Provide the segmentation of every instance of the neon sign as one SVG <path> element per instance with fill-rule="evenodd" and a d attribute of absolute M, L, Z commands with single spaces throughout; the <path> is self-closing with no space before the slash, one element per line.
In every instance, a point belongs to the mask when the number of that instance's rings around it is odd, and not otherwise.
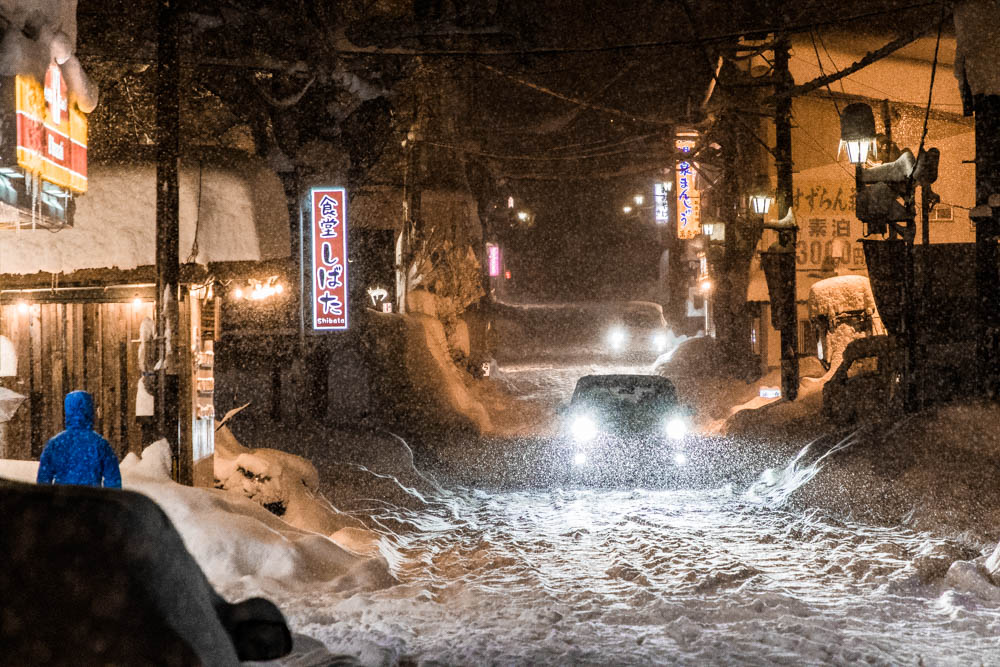
<path fill-rule="evenodd" d="M 312 282 L 313 286 L 312 305 L 312 328 L 318 331 L 346 330 L 348 326 L 348 263 L 346 193 L 345 188 L 318 188 L 310 190 L 312 254 Z"/>
<path fill-rule="evenodd" d="M 495 277 L 499 276 L 501 272 L 500 265 L 500 248 L 495 244 L 490 243 L 486 246 L 488 266 L 488 275 L 491 277 Z"/>
<path fill-rule="evenodd" d="M 695 176 L 692 162 L 688 160 L 682 160 L 677 163 L 675 173 L 677 196 L 677 234 L 679 239 L 691 239 L 697 237 L 700 232 L 700 194 L 695 188 Z M 675 141 L 676 148 L 683 153 L 689 153 L 695 146 L 695 140 L 679 139 Z"/>
<path fill-rule="evenodd" d="M 670 220 L 670 192 L 672 188 L 672 184 L 668 182 L 659 182 L 654 184 L 654 206 L 655 222 L 658 224 L 667 224 Z"/>
<path fill-rule="evenodd" d="M 58 65 L 52 64 L 47 70 L 43 85 L 31 76 L 19 75 L 15 77 L 15 100 L 17 135 L 16 156 L 18 165 L 28 172 L 36 174 L 44 180 L 77 192 L 85 192 L 87 188 L 87 118 L 75 105 L 70 103 L 67 86 Z"/>

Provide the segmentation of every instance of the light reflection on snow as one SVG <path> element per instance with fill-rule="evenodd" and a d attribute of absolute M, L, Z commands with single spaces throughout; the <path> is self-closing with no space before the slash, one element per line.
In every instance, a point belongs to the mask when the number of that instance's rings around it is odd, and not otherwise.
<path fill-rule="evenodd" d="M 1000 660 L 1000 648 L 993 638 L 1000 625 L 1000 602 L 974 601 L 926 575 L 918 555 L 949 550 L 949 540 L 910 530 L 878 528 L 834 520 L 815 512 L 800 516 L 768 507 L 730 490 L 557 490 L 496 493 L 457 488 L 429 501 L 422 509 L 387 508 L 373 517 L 381 524 L 418 526 L 403 533 L 386 532 L 382 545 L 402 586 L 345 600 L 320 595 L 311 605 L 338 620 L 323 627 L 309 622 L 309 611 L 294 621 L 331 646 L 345 642 L 391 644 L 393 655 L 450 664 L 580 664 L 690 662 L 903 663 L 988 663 Z"/>

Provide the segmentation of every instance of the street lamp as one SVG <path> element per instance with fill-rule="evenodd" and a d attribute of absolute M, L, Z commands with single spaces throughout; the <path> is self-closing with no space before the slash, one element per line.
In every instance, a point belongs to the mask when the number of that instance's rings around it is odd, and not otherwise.
<path fill-rule="evenodd" d="M 762 217 L 768 213 L 771 205 L 774 201 L 774 196 L 767 192 L 761 190 L 754 193 L 749 196 L 750 206 L 754 214 Z"/>
<path fill-rule="evenodd" d="M 788 400 L 795 400 L 798 392 L 798 360 L 794 342 L 798 324 L 796 296 L 796 239 L 798 228 L 792 208 L 788 206 L 787 214 L 780 220 L 769 222 L 763 220 L 774 200 L 768 181 L 762 178 L 747 195 L 752 214 L 759 219 L 763 227 L 778 232 L 778 241 L 761 253 L 761 267 L 765 275 L 770 303 L 772 327 L 781 332 L 782 395 Z"/>
<path fill-rule="evenodd" d="M 854 103 L 846 107 L 841 115 L 841 145 L 847 148 L 848 159 L 856 166 L 855 216 L 867 226 L 867 235 L 890 233 L 890 239 L 882 241 L 867 239 L 863 241 L 868 269 L 876 294 L 895 292 L 892 299 L 879 299 L 880 315 L 890 334 L 899 335 L 906 341 L 906 353 L 903 367 L 904 409 L 911 413 L 919 404 L 916 379 L 923 379 L 924 353 L 917 341 L 917 312 L 914 258 L 915 223 L 914 185 L 921 185 L 925 202 L 923 209 L 925 232 L 924 243 L 930 243 L 926 224 L 930 209 L 928 197 L 936 196 L 929 189 L 930 184 L 937 179 L 938 149 L 921 150 L 916 158 L 909 149 L 904 149 L 896 160 L 867 170 L 862 168 L 867 158 L 867 150 L 875 146 L 875 129 L 873 112 L 866 103 Z"/>
<path fill-rule="evenodd" d="M 642 206 L 644 202 L 644 196 L 641 194 L 636 194 L 633 198 L 634 203 L 638 206 Z"/>
<path fill-rule="evenodd" d="M 627 205 L 623 206 L 622 210 L 625 215 L 627 215 L 631 213 L 633 209 L 631 205 Z"/>
<path fill-rule="evenodd" d="M 853 164 L 860 166 L 866 163 L 870 150 L 873 157 L 877 155 L 877 148 L 874 115 L 870 106 L 864 103 L 854 103 L 847 106 L 841 114 L 841 130 L 840 149 L 846 149 L 849 161 Z"/>

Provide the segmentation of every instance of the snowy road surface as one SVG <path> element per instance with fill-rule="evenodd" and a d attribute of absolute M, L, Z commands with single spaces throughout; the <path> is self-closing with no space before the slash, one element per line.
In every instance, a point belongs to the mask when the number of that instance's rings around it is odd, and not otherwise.
<path fill-rule="evenodd" d="M 1000 600 L 946 585 L 942 570 L 962 553 L 956 542 L 905 530 L 870 527 L 769 509 L 728 488 L 715 490 L 631 491 L 560 490 L 492 494 L 468 489 L 453 489 L 431 498 L 419 511 L 387 507 L 373 517 L 386 527 L 383 547 L 402 586 L 343 599 L 336 591 L 315 590 L 304 596 L 278 600 L 296 631 L 323 641 L 330 650 L 358 656 L 366 664 L 503 664 L 848 664 L 994 664 L 1000 661 Z"/>
<path fill-rule="evenodd" d="M 785 451 L 779 464 L 729 460 L 727 465 L 747 468 L 738 482 L 652 490 L 639 488 L 575 488 L 570 484 L 476 485 L 461 475 L 435 489 L 407 490 L 415 472 L 372 469 L 384 480 L 401 479 L 390 502 L 379 496 L 353 513 L 382 534 L 381 549 L 400 585 L 374 592 L 348 594 L 319 588 L 302 594 L 280 586 L 266 592 L 284 609 L 295 632 L 322 642 L 330 652 L 352 656 L 363 664 L 479 665 L 606 664 L 872 664 L 975 665 L 1000 663 L 1000 592 L 971 563 L 994 547 L 950 536 L 841 521 L 817 512 L 802 514 L 783 510 L 779 501 L 811 477 L 809 466 L 783 466 L 791 456 Z M 576 379 L 586 373 L 649 372 L 648 365 L 598 363 L 585 358 L 535 359 L 524 357 L 500 363 L 499 376 L 527 402 L 542 402 L 550 410 L 569 397 Z M 467 468 L 491 468 L 482 443 L 469 442 Z M 306 645 L 284 664 L 318 664 Z M 227 590 L 231 597 L 258 591 Z"/>

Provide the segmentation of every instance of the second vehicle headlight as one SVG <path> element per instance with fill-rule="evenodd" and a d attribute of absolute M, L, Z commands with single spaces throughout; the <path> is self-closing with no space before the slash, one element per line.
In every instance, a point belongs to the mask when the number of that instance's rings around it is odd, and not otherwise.
<path fill-rule="evenodd" d="M 572 421 L 570 427 L 571 436 L 578 442 L 587 442 L 594 439 L 597 435 L 598 431 L 596 422 L 592 418 L 587 415 L 578 415 Z"/>
<path fill-rule="evenodd" d="M 665 431 L 668 438 L 675 440 L 683 438 L 688 433 L 688 426 L 684 419 L 677 417 L 673 417 L 667 419 L 665 426 Z"/>
<path fill-rule="evenodd" d="M 618 350 L 625 346 L 628 337 L 627 333 L 622 327 L 613 327 L 608 333 L 607 338 L 608 342 L 612 349 Z"/>
<path fill-rule="evenodd" d="M 662 333 L 655 333 L 652 337 L 652 342 L 654 349 L 658 352 L 662 352 L 666 350 L 667 344 L 667 338 L 666 334 Z"/>

